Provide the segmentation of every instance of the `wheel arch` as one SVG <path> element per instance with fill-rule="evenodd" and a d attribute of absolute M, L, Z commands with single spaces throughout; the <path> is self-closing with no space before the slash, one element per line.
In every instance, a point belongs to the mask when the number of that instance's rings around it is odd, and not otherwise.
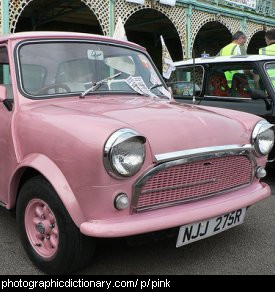
<path fill-rule="evenodd" d="M 81 223 L 85 222 L 85 218 L 78 202 L 69 184 L 61 170 L 58 167 L 51 159 L 46 156 L 42 154 L 31 154 L 26 157 L 18 166 L 14 172 L 11 178 L 9 185 L 9 193 L 8 198 L 7 209 L 11 209 L 15 207 L 16 203 L 20 190 L 25 182 L 29 179 L 37 175 L 43 176 L 52 186 L 61 200 L 63 204 L 67 210 L 75 224 L 79 227 Z"/>

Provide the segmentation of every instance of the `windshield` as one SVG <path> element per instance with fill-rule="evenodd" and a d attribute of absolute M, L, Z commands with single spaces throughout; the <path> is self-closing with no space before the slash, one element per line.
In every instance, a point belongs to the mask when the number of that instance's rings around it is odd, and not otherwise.
<path fill-rule="evenodd" d="M 88 94 L 95 92 L 97 93 L 137 93 L 148 96 L 164 96 L 169 97 L 169 93 L 151 62 L 142 52 L 109 44 L 82 42 L 64 41 L 46 42 L 32 42 L 21 45 L 18 50 L 21 88 L 28 97 L 35 98 L 52 98 L 65 95 L 80 94 L 86 91 L 97 83 L 105 79 L 104 83 L 92 90 Z M 164 85 L 148 90 L 158 83 Z M 121 73 L 115 78 L 108 78 L 113 76 L 118 73 Z"/>
<path fill-rule="evenodd" d="M 269 63 L 265 65 L 265 69 L 268 76 L 271 84 L 272 84 L 274 90 L 275 88 L 275 63 Z"/>

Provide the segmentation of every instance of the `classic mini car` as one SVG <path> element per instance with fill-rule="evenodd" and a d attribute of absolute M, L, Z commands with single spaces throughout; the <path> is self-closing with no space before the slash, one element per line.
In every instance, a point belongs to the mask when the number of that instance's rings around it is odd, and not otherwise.
<path fill-rule="evenodd" d="M 215 234 L 242 223 L 248 207 L 270 195 L 270 187 L 259 179 L 265 176 L 266 158 L 274 143 L 274 134 L 271 124 L 261 117 L 229 110 L 176 103 L 144 48 L 135 44 L 95 35 L 72 33 L 34 32 L 9 35 L 0 38 L 1 81 L 0 90 L 1 140 L 0 167 L 1 171 L 0 190 L 1 205 L 8 210 L 15 209 L 22 245 L 35 265 L 48 274 L 71 273 L 87 265 L 91 260 L 97 238 L 129 237 L 178 227 L 177 247 Z"/>
<path fill-rule="evenodd" d="M 192 103 L 209 106 L 214 106 L 243 111 L 255 114 L 261 116 L 271 123 L 275 123 L 275 56 L 255 55 L 249 55 L 245 56 L 205 57 L 180 61 L 175 63 L 176 69 L 171 76 L 167 83 L 172 89 L 175 99 L 180 102 Z M 273 150 L 270 156 L 270 160 L 275 159 L 275 150 Z"/>

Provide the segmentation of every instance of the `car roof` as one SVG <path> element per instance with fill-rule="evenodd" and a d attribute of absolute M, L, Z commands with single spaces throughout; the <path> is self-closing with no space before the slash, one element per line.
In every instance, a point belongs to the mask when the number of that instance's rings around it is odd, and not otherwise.
<path fill-rule="evenodd" d="M 216 63 L 235 62 L 239 62 L 258 61 L 266 61 L 270 60 L 274 61 L 275 59 L 275 54 L 274 56 L 262 55 L 247 55 L 245 56 L 238 55 L 234 56 L 222 56 L 210 57 L 206 57 L 191 59 L 175 62 L 174 63 L 175 66 L 189 65 L 193 65 L 195 60 L 195 64 L 203 64 Z"/>
<path fill-rule="evenodd" d="M 0 35 L 0 43 L 2 42 L 6 42 L 10 40 L 20 40 L 18 41 L 27 40 L 43 39 L 52 38 L 60 39 L 65 38 L 80 39 L 100 41 L 115 43 L 123 45 L 130 46 L 137 49 L 145 51 L 146 49 L 143 47 L 137 44 L 127 41 L 115 39 L 111 37 L 102 36 L 102 35 L 84 33 L 70 32 L 47 31 L 35 31 L 31 32 L 22 32 L 14 33 L 10 34 Z"/>

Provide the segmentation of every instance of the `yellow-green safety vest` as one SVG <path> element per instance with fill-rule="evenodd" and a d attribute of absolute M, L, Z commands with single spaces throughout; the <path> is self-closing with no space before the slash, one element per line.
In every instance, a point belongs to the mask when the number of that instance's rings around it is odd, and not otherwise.
<path fill-rule="evenodd" d="M 275 44 L 271 44 L 273 45 L 270 45 L 266 47 L 259 49 L 259 55 L 275 55 Z"/>
<path fill-rule="evenodd" d="M 263 48 L 259 49 L 259 55 L 271 55 L 275 56 L 275 44 L 272 44 L 268 46 Z M 273 84 L 273 85 L 275 89 L 275 69 L 267 69 L 267 73 L 271 80 Z"/>
<path fill-rule="evenodd" d="M 231 43 L 229 44 L 220 50 L 219 54 L 220 56 L 224 56 L 237 55 L 237 49 L 238 45 L 234 43 Z M 238 73 L 238 71 L 228 71 L 224 73 L 228 83 L 228 85 L 231 89 L 232 84 L 232 80 L 235 73 Z"/>
<path fill-rule="evenodd" d="M 238 45 L 234 43 L 231 43 L 229 44 L 220 50 L 219 55 L 221 56 L 225 56 L 236 55 L 237 53 L 237 49 Z"/>

